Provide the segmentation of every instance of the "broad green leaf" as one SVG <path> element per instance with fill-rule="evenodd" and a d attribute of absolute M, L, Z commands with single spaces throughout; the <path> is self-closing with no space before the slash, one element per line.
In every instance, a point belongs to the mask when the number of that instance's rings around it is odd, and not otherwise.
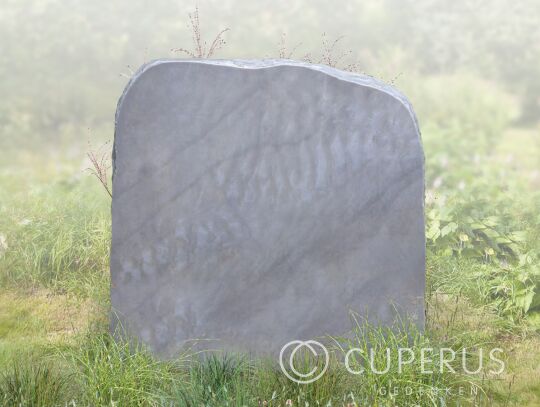
<path fill-rule="evenodd" d="M 441 236 L 443 236 L 443 237 L 449 234 L 450 233 L 454 232 L 457 230 L 458 226 L 455 222 L 450 222 L 441 229 Z"/>

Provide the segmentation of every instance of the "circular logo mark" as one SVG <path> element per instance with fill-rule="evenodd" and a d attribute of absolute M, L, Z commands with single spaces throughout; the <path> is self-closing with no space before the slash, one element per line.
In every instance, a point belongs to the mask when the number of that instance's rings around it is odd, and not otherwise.
<path fill-rule="evenodd" d="M 314 382 L 322 377 L 328 368 L 329 360 L 329 355 L 328 351 L 323 344 L 313 340 L 302 341 L 300 340 L 293 340 L 282 347 L 279 357 L 279 361 L 281 369 L 288 378 L 294 382 L 301 384 L 308 384 Z M 303 373 L 297 370 L 295 366 L 295 355 L 304 348 L 311 353 L 312 357 L 316 359 L 319 355 L 317 349 L 322 350 L 324 357 L 323 366 L 316 366 L 310 371 L 306 373 Z M 285 367 L 284 359 L 286 352 L 291 349 L 288 359 L 289 370 Z M 315 375 L 319 369 L 321 370 L 319 374 Z"/>

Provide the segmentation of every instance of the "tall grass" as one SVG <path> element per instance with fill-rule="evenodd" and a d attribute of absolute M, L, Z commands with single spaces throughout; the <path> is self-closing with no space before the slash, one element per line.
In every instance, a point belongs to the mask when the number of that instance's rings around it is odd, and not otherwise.
<path fill-rule="evenodd" d="M 97 406 L 108 406 L 112 405 L 127 406 L 144 406 L 165 405 L 170 399 L 171 390 L 175 382 L 176 364 L 156 360 L 147 349 L 142 346 L 120 340 L 116 340 L 108 334 L 94 335 L 86 336 L 80 346 L 66 352 L 62 352 L 63 357 L 73 366 L 75 372 L 74 377 L 78 385 L 79 391 L 77 399 L 82 405 Z"/>
<path fill-rule="evenodd" d="M 364 321 L 357 321 L 353 333 L 345 338 L 334 338 L 334 345 L 329 346 L 331 356 L 329 368 L 319 380 L 309 384 L 297 384 L 286 377 L 275 360 L 220 353 L 181 355 L 177 359 L 166 361 L 157 359 L 149 350 L 134 341 L 116 340 L 110 335 L 94 333 L 82 336 L 70 347 L 57 348 L 31 363 L 4 369 L 0 379 L 0 388 L 5 405 L 55 406 L 62 402 L 85 406 L 216 406 L 360 406 L 364 405 L 375 406 L 413 405 L 430 406 L 453 405 L 457 402 L 484 404 L 486 400 L 479 384 L 481 378 L 460 373 L 457 365 L 456 372 L 446 371 L 440 373 L 436 363 L 432 368 L 433 374 L 423 373 L 420 358 L 421 348 L 428 346 L 437 350 L 438 345 L 412 326 L 404 324 L 390 328 L 372 325 Z M 343 362 L 344 352 L 351 348 L 361 349 L 367 355 L 373 349 L 377 356 L 373 364 L 382 371 L 386 363 L 384 349 L 391 351 L 391 366 L 385 374 L 378 374 L 368 369 L 358 376 L 347 371 Z M 399 371 L 397 365 L 397 350 L 400 346 L 410 348 L 417 358 Z M 463 396 L 447 395 L 445 389 L 455 389 L 460 386 L 476 389 L 478 394 L 474 396 L 468 389 Z M 296 368 L 309 371 L 314 367 L 321 368 L 321 358 L 305 360 L 305 365 Z M 360 367 L 354 359 L 350 367 L 357 371 Z"/>
<path fill-rule="evenodd" d="M 452 362 L 453 370 L 441 369 L 441 361 L 433 358 L 432 373 L 425 373 L 421 356 L 422 348 L 430 348 L 436 355 L 441 347 L 450 347 L 458 353 L 462 351 L 463 343 L 472 348 L 482 345 L 459 337 L 449 338 L 442 342 L 430 339 L 411 322 L 398 321 L 392 326 L 375 325 L 353 317 L 353 331 L 348 337 L 333 338 L 328 347 L 331 355 L 328 369 L 320 379 L 308 384 L 299 384 L 287 379 L 274 359 L 251 359 L 242 355 L 212 354 L 202 357 L 194 357 L 190 363 L 175 364 L 179 367 L 171 381 L 172 393 L 170 397 L 174 405 L 185 406 L 245 406 L 255 405 L 278 406 L 292 405 L 299 406 L 365 405 L 374 406 L 414 405 L 429 406 L 451 405 L 456 402 L 485 404 L 488 399 L 481 385 L 482 377 L 470 375 L 463 372 L 459 361 Z M 379 371 L 384 370 L 387 362 L 385 350 L 390 352 L 388 369 L 383 375 L 366 368 L 357 376 L 345 368 L 343 355 L 351 348 L 359 349 L 367 356 L 372 350 L 376 356 L 373 363 Z M 304 364 L 296 367 L 301 371 L 322 370 L 323 358 L 307 358 L 299 361 Z M 409 348 L 414 355 L 412 362 L 399 367 L 397 362 L 399 348 Z M 475 354 L 466 350 L 468 359 L 475 359 Z M 353 362 L 350 367 L 354 370 L 359 370 L 360 365 Z"/>
<path fill-rule="evenodd" d="M 59 372 L 58 367 L 46 362 L 19 358 L 11 362 L 11 366 L 6 367 L 0 371 L 0 406 L 10 407 L 19 406 L 51 407 L 64 405 L 67 401 L 69 396 L 69 391 L 68 376 Z"/>
<path fill-rule="evenodd" d="M 185 406 L 216 405 L 250 405 L 253 401 L 252 393 L 255 368 L 250 360 L 240 355 L 210 354 L 205 357 L 193 359 L 184 374 L 184 380 L 178 383 L 173 398 L 178 405 Z"/>
<path fill-rule="evenodd" d="M 28 186 L 26 190 L 19 190 L 21 184 L 25 184 L 25 178 L 10 174 L 0 181 L 5 187 L 0 190 L 0 234 L 3 238 L 4 246 L 0 253 L 0 283 L 4 285 L 29 286 L 39 285 L 86 296 L 102 294 L 108 287 L 108 266 L 110 235 L 110 200 L 90 177 L 83 174 L 70 178 L 60 178 L 40 187 Z"/>
<path fill-rule="evenodd" d="M 356 377 L 359 386 L 354 400 L 361 405 L 408 405 L 435 406 L 450 405 L 474 401 L 481 402 L 484 397 L 484 392 L 480 385 L 480 378 L 462 373 L 458 361 L 452 362 L 453 371 L 442 365 L 440 358 L 434 356 L 428 366 L 423 363 L 422 351 L 428 349 L 430 355 L 438 355 L 442 347 L 451 347 L 457 354 L 463 350 L 457 342 L 446 343 L 433 340 L 419 330 L 412 321 L 398 320 L 392 325 L 376 326 L 363 319 L 353 316 L 354 322 L 353 334 L 347 338 L 340 338 L 335 341 L 343 352 L 353 348 L 358 350 L 350 357 L 350 368 L 355 372 L 363 372 Z M 408 349 L 400 355 L 405 361 L 413 360 L 409 363 L 399 364 L 400 349 Z M 460 387 L 467 394 L 459 395 Z M 451 396 L 446 390 L 452 391 Z"/>

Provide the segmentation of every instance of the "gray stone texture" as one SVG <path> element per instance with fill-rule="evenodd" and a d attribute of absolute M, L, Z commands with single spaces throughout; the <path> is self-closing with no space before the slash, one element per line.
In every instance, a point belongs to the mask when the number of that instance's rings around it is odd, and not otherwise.
<path fill-rule="evenodd" d="M 391 323 L 396 309 L 413 317 L 421 327 L 424 320 L 425 253 L 423 206 L 424 190 L 423 155 L 417 123 L 409 101 L 393 87 L 367 76 L 344 72 L 328 67 L 285 60 L 240 61 L 236 60 L 162 60 L 147 64 L 132 78 L 118 104 L 114 149 L 111 258 L 113 327 L 118 323 L 161 355 L 171 356 L 191 340 L 217 340 L 202 343 L 202 347 L 271 354 L 291 340 L 345 334 L 351 327 L 349 311 L 368 315 L 373 321 Z"/>

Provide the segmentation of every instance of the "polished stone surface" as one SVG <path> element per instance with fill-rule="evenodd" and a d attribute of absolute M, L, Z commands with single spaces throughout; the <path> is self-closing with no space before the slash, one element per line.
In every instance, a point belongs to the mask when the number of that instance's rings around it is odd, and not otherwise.
<path fill-rule="evenodd" d="M 112 216 L 111 285 L 112 306 L 123 327 L 164 356 L 172 355 L 192 340 L 216 340 L 202 343 L 203 347 L 273 354 L 291 340 L 343 334 L 351 327 L 349 311 L 367 314 L 372 319 L 389 324 L 396 309 L 413 317 L 421 327 L 424 320 L 425 253 L 423 206 L 424 190 L 423 155 L 417 122 L 408 100 L 394 88 L 368 76 L 353 74 L 327 67 L 284 60 L 241 61 L 165 60 L 147 64 L 132 78 L 119 102 L 116 120 Z"/>

